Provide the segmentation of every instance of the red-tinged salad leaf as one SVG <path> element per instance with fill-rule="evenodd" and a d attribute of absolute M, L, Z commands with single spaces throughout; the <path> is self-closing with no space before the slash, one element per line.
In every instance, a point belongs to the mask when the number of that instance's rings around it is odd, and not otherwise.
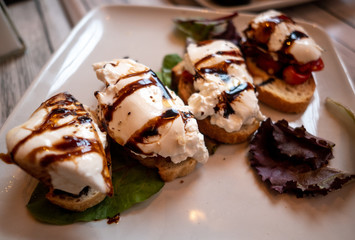
<path fill-rule="evenodd" d="M 223 39 L 231 41 L 235 44 L 238 45 L 241 39 L 232 20 L 239 14 L 234 13 L 233 14 L 222 17 L 221 18 L 213 19 L 189 18 L 191 19 L 178 18 L 174 20 L 175 23 L 178 29 L 196 41 L 200 41 L 212 39 Z"/>
<path fill-rule="evenodd" d="M 315 196 L 320 194 L 325 195 L 329 192 L 340 188 L 345 184 L 355 179 L 355 174 L 344 173 L 338 170 L 330 168 L 326 165 L 333 157 L 332 150 L 335 145 L 331 142 L 312 135 L 306 131 L 304 127 L 291 128 L 286 120 L 280 120 L 274 124 L 269 117 L 261 125 L 253 137 L 250 143 L 249 158 L 251 165 L 261 177 L 262 180 L 270 185 L 270 187 L 280 193 L 294 193 L 298 197 L 302 197 L 305 195 Z"/>
<path fill-rule="evenodd" d="M 27 207 L 32 216 L 39 221 L 50 224 L 61 225 L 71 224 L 77 222 L 85 222 L 103 219 L 112 218 L 118 214 L 138 203 L 144 201 L 160 191 L 164 184 L 155 169 L 149 169 L 143 166 L 136 161 L 126 156 L 119 145 L 113 143 L 111 148 L 112 164 L 112 180 L 114 187 L 114 196 L 110 197 L 106 197 L 104 201 L 97 205 L 82 212 L 74 212 L 64 209 L 49 202 L 45 197 L 48 190 L 43 184 L 38 184 L 32 195 Z"/>

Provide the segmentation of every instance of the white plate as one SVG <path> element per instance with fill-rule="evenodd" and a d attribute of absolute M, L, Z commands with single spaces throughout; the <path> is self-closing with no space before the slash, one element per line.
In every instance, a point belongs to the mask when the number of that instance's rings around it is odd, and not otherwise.
<path fill-rule="evenodd" d="M 11 239 L 179 239 L 347 239 L 354 238 L 355 200 L 355 184 L 350 184 L 343 188 L 324 197 L 300 199 L 287 195 L 276 195 L 269 191 L 250 167 L 246 156 L 248 144 L 221 146 L 205 166 L 201 166 L 189 176 L 167 184 L 157 195 L 145 202 L 121 214 L 121 218 L 118 224 L 108 225 L 105 220 L 96 222 L 74 224 L 66 226 L 55 226 L 39 223 L 30 216 L 25 207 L 35 184 L 34 180 L 14 165 L 0 164 L 0 238 Z M 41 102 L 58 92 L 69 91 L 85 104 L 92 105 L 96 102 L 93 93 L 101 87 L 92 69 L 91 64 L 99 61 L 128 56 L 149 66 L 154 70 L 159 70 L 164 55 L 170 53 L 183 54 L 184 40 L 176 35 L 172 19 L 176 17 L 216 17 L 222 14 L 205 10 L 192 10 L 180 8 L 160 8 L 121 6 L 109 6 L 92 11 L 78 24 L 60 49 L 56 52 L 26 93 L 1 130 L 0 135 L 0 151 L 5 152 L 5 134 L 11 128 L 25 121 Z M 310 132 L 335 142 L 335 158 L 330 165 L 351 172 L 355 172 L 355 165 L 353 159 L 355 152 L 351 138 L 355 134 L 343 127 L 336 117 L 332 116 L 324 106 L 324 99 L 329 96 L 341 102 L 354 106 L 355 94 L 326 33 L 320 28 L 310 24 L 304 23 L 305 28 L 325 50 L 323 58 L 326 66 L 324 71 L 316 74 L 317 89 L 311 104 L 304 114 L 296 115 L 281 114 L 262 106 L 263 113 L 275 120 L 285 118 L 295 125 L 303 124 Z M 243 29 L 251 16 L 242 14 L 235 20 L 239 30 Z"/>
<path fill-rule="evenodd" d="M 201 5 L 208 8 L 216 10 L 238 11 L 257 11 L 264 10 L 272 8 L 280 8 L 292 6 L 309 2 L 313 1 L 315 0 L 251 0 L 250 3 L 246 4 L 237 5 L 231 6 L 227 6 L 216 3 L 216 1 L 210 0 L 194 0 L 197 2 Z"/>

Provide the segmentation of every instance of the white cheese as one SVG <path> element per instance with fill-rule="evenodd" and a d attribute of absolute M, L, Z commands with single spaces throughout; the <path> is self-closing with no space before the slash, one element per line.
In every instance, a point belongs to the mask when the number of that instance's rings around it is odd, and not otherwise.
<path fill-rule="evenodd" d="M 188 100 L 188 104 L 196 118 L 202 120 L 209 116 L 211 117 L 211 123 L 216 125 L 224 129 L 228 132 L 240 131 L 241 126 L 251 124 L 255 119 L 259 120 L 263 118 L 258 105 L 258 101 L 254 92 L 254 88 L 243 91 L 230 103 L 234 113 L 225 116 L 225 110 L 220 110 L 216 112 L 215 108 L 219 101 L 219 97 L 226 92 L 230 91 L 236 87 L 244 83 L 253 83 L 252 78 L 247 71 L 239 48 L 229 41 L 219 40 L 215 40 L 202 45 L 194 44 L 190 44 L 187 48 L 187 52 L 184 58 L 185 69 L 194 75 L 196 72 L 200 72 L 194 83 L 194 87 L 196 92 L 192 94 Z M 227 68 L 227 77 L 222 74 L 214 73 L 216 72 L 208 73 L 201 72 L 202 68 L 214 67 L 225 62 L 231 62 Z M 221 53 L 226 51 L 226 55 Z M 222 78 L 228 78 L 227 80 Z"/>
<path fill-rule="evenodd" d="M 155 82 L 144 86 L 143 81 L 140 88 L 139 80 L 148 82 L 155 79 L 154 73 L 148 67 L 129 59 L 120 59 L 109 62 L 98 63 L 93 65 L 94 69 L 99 80 L 103 81 L 106 86 L 102 91 L 96 93 L 101 120 L 106 122 L 110 136 L 120 144 L 124 146 L 129 143 L 138 131 L 144 130 L 148 123 L 152 123 L 156 133 L 143 138 L 142 142 L 134 142 L 135 146 L 139 148 L 139 152 L 133 151 L 143 157 L 152 156 L 161 156 L 166 158 L 170 157 L 172 162 L 178 163 L 191 157 L 202 163 L 206 162 L 208 158 L 208 153 L 204 143 L 203 135 L 199 132 L 196 120 L 192 117 L 183 120 L 181 113 L 172 120 L 164 124 L 158 124 L 160 118 L 167 112 L 172 111 L 189 113 L 188 107 L 184 105 L 181 99 L 167 89 L 171 97 L 165 97 L 167 93 L 163 91 L 161 86 Z M 104 118 L 107 114 L 107 108 L 113 106 L 116 101 L 120 101 L 115 108 L 111 110 L 111 119 Z M 125 91 L 132 90 L 133 85 L 139 88 L 131 92 L 123 97 Z"/>

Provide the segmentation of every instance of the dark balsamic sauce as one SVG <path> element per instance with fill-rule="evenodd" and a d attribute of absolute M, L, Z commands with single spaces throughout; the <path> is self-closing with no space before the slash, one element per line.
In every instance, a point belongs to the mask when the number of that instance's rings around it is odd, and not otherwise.
<path fill-rule="evenodd" d="M 228 91 L 225 91 L 227 98 L 228 101 L 232 101 L 240 95 L 240 93 L 246 90 L 253 90 L 254 88 L 254 87 L 251 83 L 247 82 L 244 82 L 237 86 L 236 86 Z"/>
<path fill-rule="evenodd" d="M 120 218 L 120 214 L 117 214 L 111 218 L 108 218 L 107 223 L 107 224 L 111 224 L 116 223 L 117 224 L 119 222 Z"/>
<path fill-rule="evenodd" d="M 197 62 L 196 61 L 195 65 L 194 65 L 196 69 L 199 69 L 199 65 L 200 65 L 205 62 L 212 58 L 217 56 L 218 55 L 228 56 L 237 57 L 241 57 L 241 54 L 239 52 L 235 51 L 219 51 L 213 54 L 208 55 L 201 59 Z M 230 65 L 232 63 L 240 64 L 245 62 L 242 60 L 235 60 L 227 59 L 228 65 Z"/>
<path fill-rule="evenodd" d="M 207 61 L 212 58 L 217 56 L 218 55 L 230 56 L 235 57 L 241 57 L 241 53 L 231 50 L 233 51 L 219 51 L 213 54 L 208 55 L 196 62 L 194 66 L 197 71 L 197 75 L 201 77 L 203 73 L 204 74 L 218 74 L 222 81 L 226 82 L 230 81 L 230 77 L 228 73 L 228 68 L 231 64 L 235 64 L 239 65 L 244 63 L 244 59 L 227 59 L 217 64 L 211 66 L 205 67 L 200 68 L 199 66 Z"/>
<path fill-rule="evenodd" d="M 293 42 L 299 39 L 306 38 L 308 38 L 308 35 L 302 32 L 298 31 L 293 31 L 284 42 L 283 46 L 281 50 L 283 52 L 287 53 L 289 48 L 292 46 Z"/>
<path fill-rule="evenodd" d="M 246 82 L 239 85 L 228 91 L 223 92 L 220 96 L 219 94 L 218 102 L 214 109 L 216 113 L 219 111 L 223 110 L 223 116 L 224 118 L 228 118 L 230 114 L 234 114 L 235 112 L 232 107 L 231 104 L 243 91 L 252 90 L 254 90 L 254 86 L 250 83 Z"/>
<path fill-rule="evenodd" d="M 159 127 L 163 126 L 173 121 L 180 116 L 180 112 L 174 109 L 170 109 L 161 114 L 161 115 L 149 120 L 144 126 L 136 131 L 130 138 L 125 145 L 128 148 L 133 151 L 137 153 L 149 155 L 153 153 L 145 153 L 136 145 L 139 144 L 144 144 L 149 137 L 156 136 L 160 136 L 159 131 L 158 132 Z"/>
<path fill-rule="evenodd" d="M 99 152 L 101 148 L 98 148 L 99 144 L 96 140 L 90 140 L 76 137 L 72 136 L 64 136 L 62 141 L 56 144 L 52 144 L 54 146 L 49 149 L 53 149 L 65 152 L 62 154 L 49 154 L 42 158 L 40 164 L 42 167 L 46 167 L 52 163 L 58 161 L 64 161 L 72 156 L 79 156 L 85 153 L 93 151 Z"/>
<path fill-rule="evenodd" d="M 8 154 L 0 153 L 0 159 L 7 164 L 13 164 L 13 162 L 10 154 Z"/>

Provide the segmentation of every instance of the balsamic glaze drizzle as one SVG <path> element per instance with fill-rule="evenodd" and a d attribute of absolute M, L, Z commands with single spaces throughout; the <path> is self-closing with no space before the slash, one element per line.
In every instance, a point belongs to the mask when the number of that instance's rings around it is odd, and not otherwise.
<path fill-rule="evenodd" d="M 299 39 L 306 38 L 308 38 L 308 35 L 302 32 L 298 31 L 293 31 L 284 42 L 281 51 L 286 53 L 288 49 L 292 46 L 293 42 Z"/>
<path fill-rule="evenodd" d="M 168 91 L 164 86 L 157 76 L 151 69 L 144 71 L 126 75 L 117 80 L 116 83 L 121 80 L 135 76 L 141 76 L 143 77 L 139 79 L 129 84 L 128 84 L 118 91 L 117 96 L 114 103 L 111 105 L 107 106 L 107 107 L 104 111 L 105 116 L 104 116 L 106 121 L 108 122 L 112 121 L 113 113 L 116 109 L 124 100 L 126 98 L 131 95 L 139 89 L 154 85 L 159 87 L 162 92 L 163 98 L 166 99 L 172 99 L 172 97 Z M 145 74 L 149 76 L 149 78 L 146 78 Z"/>
<path fill-rule="evenodd" d="M 160 136 L 158 129 L 162 126 L 167 124 L 173 121 L 180 116 L 180 112 L 174 109 L 168 109 L 168 110 L 161 114 L 161 115 L 149 120 L 146 124 L 136 131 L 129 139 L 125 145 L 127 147 L 133 151 L 137 153 L 145 154 L 149 155 L 153 153 L 145 153 L 136 145 L 139 144 L 144 144 L 149 137 L 154 136 Z M 151 141 L 148 143 L 152 143 Z M 159 141 L 160 139 L 156 140 Z"/>
<path fill-rule="evenodd" d="M 243 91 L 252 90 L 254 90 L 254 86 L 250 83 L 248 82 L 244 82 L 237 86 L 236 86 L 228 91 L 222 92 L 222 93 L 218 98 L 218 102 L 214 109 L 216 113 L 221 110 L 223 110 L 223 116 L 224 118 L 228 118 L 230 114 L 234 114 L 235 112 L 232 107 L 231 104 Z"/>

